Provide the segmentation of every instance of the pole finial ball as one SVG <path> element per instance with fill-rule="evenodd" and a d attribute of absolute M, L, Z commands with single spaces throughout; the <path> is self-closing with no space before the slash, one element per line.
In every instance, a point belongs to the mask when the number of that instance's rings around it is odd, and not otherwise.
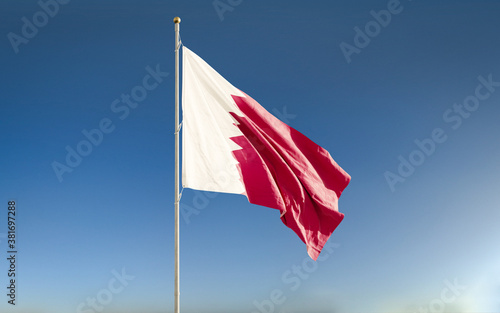
<path fill-rule="evenodd" d="M 176 17 L 172 20 L 175 21 L 173 22 L 177 24 L 181 22 L 181 21 L 180 17 Z"/>

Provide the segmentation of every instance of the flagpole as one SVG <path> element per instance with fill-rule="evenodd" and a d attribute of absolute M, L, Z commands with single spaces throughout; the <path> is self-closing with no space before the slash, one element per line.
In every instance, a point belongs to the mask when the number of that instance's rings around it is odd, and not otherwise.
<path fill-rule="evenodd" d="M 174 20 L 175 26 L 175 240 L 175 253 L 174 251 L 175 259 L 175 276 L 174 299 L 174 313 L 180 313 L 180 260 L 179 254 L 180 250 L 179 213 L 179 204 L 180 200 L 179 187 L 179 133 L 180 129 L 179 124 L 179 51 L 180 47 L 179 42 L 179 32 L 181 19 L 175 16 Z"/>

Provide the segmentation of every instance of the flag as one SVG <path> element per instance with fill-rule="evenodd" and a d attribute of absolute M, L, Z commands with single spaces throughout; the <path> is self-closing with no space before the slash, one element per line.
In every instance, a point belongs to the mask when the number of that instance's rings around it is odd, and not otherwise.
<path fill-rule="evenodd" d="M 338 209 L 338 199 L 350 181 L 350 177 L 331 157 L 328 151 L 317 145 L 301 133 L 285 124 L 265 110 L 262 106 L 249 96 L 233 86 L 197 55 L 183 46 L 182 107 L 183 111 L 182 156 L 182 182 L 184 187 L 193 189 L 246 195 L 250 203 L 280 210 L 281 221 L 294 231 L 306 245 L 309 256 L 316 260 L 323 247 L 344 216 Z"/>

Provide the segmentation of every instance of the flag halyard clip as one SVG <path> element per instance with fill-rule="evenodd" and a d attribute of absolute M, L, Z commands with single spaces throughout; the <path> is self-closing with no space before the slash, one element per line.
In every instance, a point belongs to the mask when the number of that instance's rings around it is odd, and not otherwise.
<path fill-rule="evenodd" d="M 179 123 L 179 125 L 177 129 L 175 130 L 174 135 L 180 133 L 180 131 L 182 127 L 182 123 L 183 122 Z"/>
<path fill-rule="evenodd" d="M 181 200 L 184 188 L 183 186 L 181 190 L 182 191 L 180 191 L 178 199 L 180 203 L 180 199 Z"/>
<path fill-rule="evenodd" d="M 175 52 L 179 51 L 180 47 L 183 45 L 182 42 L 180 35 L 179 33 L 179 41 L 177 46 L 174 51 Z"/>
<path fill-rule="evenodd" d="M 183 186 L 182 188 L 177 196 L 177 198 L 174 203 L 175 204 L 180 204 L 181 199 L 182 197 L 182 195 L 184 188 Z"/>

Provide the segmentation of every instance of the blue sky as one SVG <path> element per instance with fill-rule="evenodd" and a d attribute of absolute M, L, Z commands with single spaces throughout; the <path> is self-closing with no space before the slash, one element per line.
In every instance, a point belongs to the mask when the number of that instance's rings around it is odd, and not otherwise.
<path fill-rule="evenodd" d="M 244 196 L 183 191 L 182 206 L 200 207 L 199 214 L 181 221 L 181 298 L 183 312 L 282 312 L 286 313 L 359 312 L 500 312 L 499 230 L 500 178 L 500 72 L 499 1 L 490 1 L 280 1 L 218 1 L 194 1 L 62 1 L 55 8 L 53 1 L 7 0 L 0 3 L 1 56 L 0 155 L 0 281 L 5 291 L 7 285 L 7 200 L 17 200 L 17 306 L 9 305 L 7 296 L 0 296 L 1 312 L 101 312 L 173 312 L 173 212 L 174 16 L 181 16 L 181 40 L 233 84 L 253 97 L 264 107 L 329 151 L 335 160 L 353 177 L 338 205 L 346 217 L 330 239 L 324 260 L 312 264 L 300 239 L 280 222 L 278 211 L 249 204 Z M 152 70 L 160 73 L 155 84 L 126 115 L 112 104 L 134 90 Z M 66 165 L 67 147 L 76 150 L 79 145 L 87 155 L 59 178 L 53 168 L 54 161 Z M 100 128 L 107 131 L 89 150 L 82 132 Z M 22 26 L 35 18 L 40 27 Z M 354 52 L 346 55 L 341 47 L 348 44 Z M 46 2 L 51 15 L 39 13 Z M 412 161 L 412 169 L 399 164 Z M 420 149 L 415 140 L 428 144 Z M 88 302 L 97 299 L 94 307 Z"/>

